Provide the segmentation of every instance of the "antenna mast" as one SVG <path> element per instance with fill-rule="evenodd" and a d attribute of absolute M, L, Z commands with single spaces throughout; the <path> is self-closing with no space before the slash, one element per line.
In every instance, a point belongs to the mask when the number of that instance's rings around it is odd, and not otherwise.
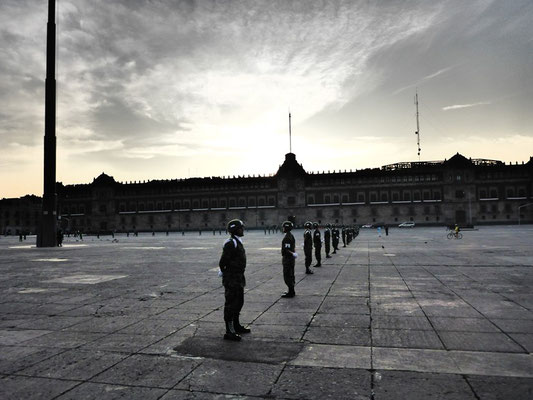
<path fill-rule="evenodd" d="M 291 127 L 291 114 L 289 110 L 289 135 L 290 149 L 290 153 L 292 153 L 292 144 Z"/>
<path fill-rule="evenodd" d="M 416 90 L 415 96 L 416 114 L 416 129 L 415 133 L 417 136 L 418 158 L 420 162 L 420 154 L 421 150 L 420 145 L 420 138 L 419 119 L 418 100 L 418 94 Z"/>

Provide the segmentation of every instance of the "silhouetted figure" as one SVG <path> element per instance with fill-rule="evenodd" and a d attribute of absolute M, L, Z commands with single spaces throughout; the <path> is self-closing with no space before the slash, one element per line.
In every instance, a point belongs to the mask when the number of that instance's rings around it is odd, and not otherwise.
<path fill-rule="evenodd" d="M 64 236 L 63 231 L 60 229 L 58 229 L 56 233 L 57 245 L 58 247 L 62 247 L 63 240 Z"/>

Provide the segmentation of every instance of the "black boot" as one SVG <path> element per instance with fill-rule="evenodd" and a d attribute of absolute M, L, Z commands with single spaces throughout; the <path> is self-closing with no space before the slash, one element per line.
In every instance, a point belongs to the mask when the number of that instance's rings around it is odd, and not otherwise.
<path fill-rule="evenodd" d="M 237 317 L 234 317 L 233 323 L 235 331 L 238 334 L 244 334 L 249 333 L 252 331 L 247 327 L 245 327 L 240 324 L 239 320 L 239 316 L 235 316 Z"/>
<path fill-rule="evenodd" d="M 313 266 L 314 268 L 321 267 L 321 263 L 317 263 L 317 264 Z"/>
<path fill-rule="evenodd" d="M 306 267 L 306 272 L 304 273 L 309 274 L 314 274 L 314 272 L 308 267 Z"/>
<path fill-rule="evenodd" d="M 225 321 L 226 327 L 226 332 L 224 335 L 224 339 L 226 340 L 235 341 L 239 341 L 241 340 L 241 336 L 237 334 L 234 328 L 234 326 L 233 321 Z"/>
<path fill-rule="evenodd" d="M 280 297 L 287 298 L 291 298 L 295 297 L 295 294 L 294 287 L 289 287 L 289 288 L 288 292 L 287 292 Z"/>

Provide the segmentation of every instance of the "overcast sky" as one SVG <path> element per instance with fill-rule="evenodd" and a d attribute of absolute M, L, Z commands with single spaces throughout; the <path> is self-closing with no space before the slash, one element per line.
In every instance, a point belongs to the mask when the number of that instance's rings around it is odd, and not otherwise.
<path fill-rule="evenodd" d="M 419 92 L 421 160 L 442 160 L 459 152 L 468 157 L 527 162 L 533 151 L 533 1 L 525 0 L 354 1 L 284 0 L 200 0 L 57 0 L 57 180 L 66 184 L 88 183 L 103 171 L 121 181 L 275 173 L 289 151 L 288 110 L 292 113 L 292 150 L 307 171 L 358 169 L 417 159 L 414 95 Z M 42 195 L 47 0 L 1 0 L 0 11 L 0 197 L 17 197 L 28 193 Z"/>

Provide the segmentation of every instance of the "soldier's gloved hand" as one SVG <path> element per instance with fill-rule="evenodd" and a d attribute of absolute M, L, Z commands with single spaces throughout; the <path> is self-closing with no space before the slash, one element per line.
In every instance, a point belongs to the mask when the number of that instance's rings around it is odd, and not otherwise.
<path fill-rule="evenodd" d="M 294 252 L 293 255 L 294 258 L 296 259 L 298 257 L 298 253 Z"/>
<path fill-rule="evenodd" d="M 221 271 L 219 268 L 218 275 L 220 277 L 224 276 L 223 275 L 222 269 Z"/>

